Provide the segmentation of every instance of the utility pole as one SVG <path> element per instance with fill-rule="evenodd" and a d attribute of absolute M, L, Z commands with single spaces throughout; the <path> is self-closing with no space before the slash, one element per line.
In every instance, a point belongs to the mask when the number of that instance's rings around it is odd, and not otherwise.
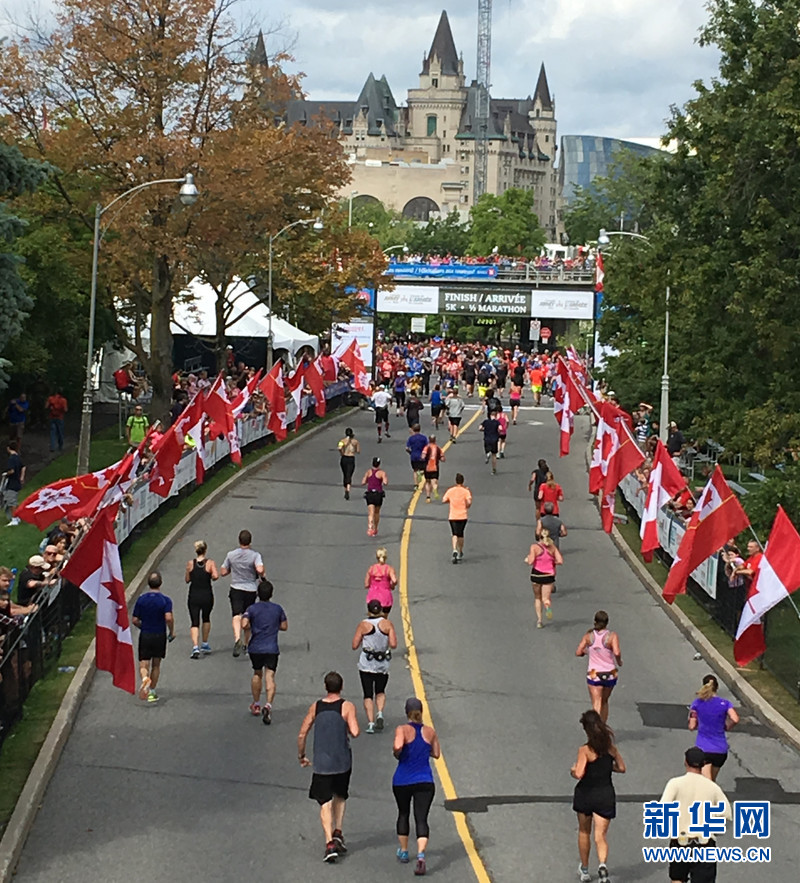
<path fill-rule="evenodd" d="M 477 91 L 476 114 L 474 122 L 474 137 L 475 141 L 473 183 L 473 204 L 477 203 L 480 197 L 487 191 L 488 181 L 488 160 L 490 109 L 490 91 L 492 12 L 492 0 L 478 0 L 477 70 Z"/>

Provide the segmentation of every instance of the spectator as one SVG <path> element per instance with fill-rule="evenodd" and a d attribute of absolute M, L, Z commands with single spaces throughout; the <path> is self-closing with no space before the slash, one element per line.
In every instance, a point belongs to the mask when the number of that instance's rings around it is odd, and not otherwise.
<path fill-rule="evenodd" d="M 733 576 L 741 576 L 745 578 L 750 586 L 758 571 L 761 560 L 763 556 L 759 543 L 755 540 L 750 540 L 747 545 L 747 551 L 748 557 L 743 563 L 735 568 L 733 572 Z"/>
<path fill-rule="evenodd" d="M 14 575 L 12 571 L 6 567 L 0 567 L 0 611 L 7 616 L 24 616 L 35 611 L 38 605 L 31 605 L 27 606 L 15 603 L 11 599 L 11 586 Z"/>
<path fill-rule="evenodd" d="M 58 449 L 59 453 L 63 451 L 64 439 L 64 417 L 68 410 L 68 403 L 66 399 L 62 394 L 61 390 L 57 390 L 56 393 L 48 397 L 46 401 L 50 424 L 50 451 L 53 452 Z"/>
<path fill-rule="evenodd" d="M 26 393 L 22 392 L 18 397 L 11 400 L 8 413 L 10 428 L 10 439 L 17 442 L 18 446 L 17 450 L 21 450 L 21 443 L 29 408 L 29 404 Z"/>
<path fill-rule="evenodd" d="M 674 421 L 669 424 L 669 433 L 666 446 L 669 454 L 676 462 L 682 451 L 685 444 L 685 439 L 683 434 Z"/>
<path fill-rule="evenodd" d="M 126 435 L 128 446 L 138 446 L 144 439 L 150 424 L 147 416 L 143 414 L 143 405 L 137 404 L 134 409 L 134 414 L 128 417 L 126 425 Z"/>
<path fill-rule="evenodd" d="M 23 606 L 29 606 L 43 590 L 53 584 L 54 580 L 49 577 L 47 572 L 48 568 L 44 558 L 40 555 L 34 555 L 28 561 L 27 567 L 19 574 L 17 592 L 18 603 Z"/>
<path fill-rule="evenodd" d="M 725 571 L 728 581 L 729 588 L 739 588 L 743 586 L 745 582 L 744 575 L 736 573 L 737 569 L 744 566 L 744 559 L 741 555 L 735 543 L 727 543 L 722 552 L 722 557 L 725 562 Z"/>
<path fill-rule="evenodd" d="M 66 541 L 67 546 L 71 545 L 74 538 L 77 533 L 77 526 L 71 522 L 68 517 L 64 516 L 48 535 L 47 540 L 47 544 L 57 545 L 62 538 Z"/>
<path fill-rule="evenodd" d="M 4 475 L 6 479 L 5 488 L 3 492 L 3 504 L 6 514 L 13 516 L 13 512 L 18 503 L 18 495 L 24 481 L 26 469 L 18 452 L 18 441 L 12 441 L 8 443 L 7 450 L 9 457 Z M 12 516 L 7 526 L 17 526 L 21 521 L 17 518 Z"/>

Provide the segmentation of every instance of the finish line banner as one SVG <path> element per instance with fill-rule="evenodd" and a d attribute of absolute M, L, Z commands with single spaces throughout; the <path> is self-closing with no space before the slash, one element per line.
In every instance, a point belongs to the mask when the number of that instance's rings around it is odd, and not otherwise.
<path fill-rule="evenodd" d="M 420 264 L 391 262 L 385 271 L 387 275 L 392 275 L 397 279 L 408 278 L 473 279 L 480 278 L 495 278 L 497 274 L 497 267 L 493 265 L 451 264 Z"/>
<path fill-rule="evenodd" d="M 456 313 L 495 316 L 531 316 L 532 295 L 530 291 L 502 292 L 480 289 L 455 289 L 439 288 L 439 312 L 444 313 Z"/>

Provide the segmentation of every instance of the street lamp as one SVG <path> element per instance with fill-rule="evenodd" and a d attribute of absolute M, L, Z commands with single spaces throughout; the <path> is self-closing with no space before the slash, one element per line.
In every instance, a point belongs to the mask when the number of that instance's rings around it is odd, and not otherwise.
<path fill-rule="evenodd" d="M 356 190 L 350 190 L 349 201 L 348 224 L 348 229 L 352 228 L 353 199 L 353 198 L 360 193 Z"/>
<path fill-rule="evenodd" d="M 85 383 L 83 399 L 78 454 L 77 475 L 88 473 L 91 438 L 92 412 L 93 408 L 92 379 L 93 354 L 96 308 L 99 249 L 101 237 L 100 221 L 104 214 L 121 200 L 151 186 L 163 184 L 180 184 L 179 197 L 182 204 L 188 206 L 194 204 L 200 195 L 194 181 L 194 176 L 188 172 L 183 178 L 162 179 L 145 182 L 130 189 L 119 195 L 103 208 L 98 202 L 95 209 L 93 248 L 91 277 L 90 310 Z"/>
<path fill-rule="evenodd" d="M 285 226 L 275 234 L 269 236 L 268 291 L 268 332 L 267 355 L 267 371 L 271 370 L 273 366 L 273 332 L 272 328 L 273 306 L 273 244 L 281 235 L 296 226 L 313 224 L 313 230 L 320 231 L 325 228 L 321 220 L 318 216 L 317 218 L 299 219 Z"/>
<path fill-rule="evenodd" d="M 662 442 L 667 443 L 669 431 L 669 403 L 670 383 L 668 371 L 669 336 L 669 321 L 670 317 L 669 310 L 670 296 L 669 273 L 668 268 L 665 298 L 664 353 L 661 383 L 660 420 L 659 436 Z M 625 231 L 608 231 L 601 229 L 597 238 L 598 246 L 610 244 L 610 236 L 624 236 L 643 241 L 652 248 L 653 244 L 649 238 L 641 234 Z"/>
<path fill-rule="evenodd" d="M 409 254 L 409 249 L 407 245 L 403 244 L 404 245 L 399 245 L 393 246 L 383 250 L 383 254 L 387 255 L 391 252 L 397 250 L 402 250 L 404 254 Z"/>

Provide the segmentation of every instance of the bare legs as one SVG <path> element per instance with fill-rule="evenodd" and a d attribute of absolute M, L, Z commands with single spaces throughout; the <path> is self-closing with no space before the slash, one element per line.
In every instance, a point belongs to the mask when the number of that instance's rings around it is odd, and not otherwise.
<path fill-rule="evenodd" d="M 346 801 L 344 798 L 334 795 L 331 801 L 324 804 L 320 807 L 320 818 L 326 843 L 330 843 L 333 839 L 333 830 L 341 831 L 346 807 Z"/>
<path fill-rule="evenodd" d="M 535 597 L 535 610 L 538 624 L 542 625 L 542 614 L 550 609 L 551 603 L 551 596 L 553 583 L 549 583 L 543 585 L 533 584 L 533 588 Z"/>
<path fill-rule="evenodd" d="M 370 504 L 368 506 L 368 533 L 376 534 L 380 520 L 380 507 Z"/>
<path fill-rule="evenodd" d="M 609 711 L 609 700 L 613 688 L 596 686 L 589 684 L 588 689 L 593 709 L 598 713 L 604 722 L 607 722 Z"/>
<path fill-rule="evenodd" d="M 266 675 L 266 701 L 267 705 L 271 706 L 273 702 L 276 691 L 275 678 L 275 672 L 269 669 L 265 669 Z M 261 695 L 263 678 L 262 671 L 254 672 L 251 681 L 251 691 L 254 703 L 258 703 Z"/>
<path fill-rule="evenodd" d="M 583 867 L 588 867 L 591 848 L 592 827 L 594 822 L 594 837 L 598 859 L 598 863 L 603 865 L 607 863 L 608 851 L 607 833 L 609 828 L 610 820 L 596 814 L 592 816 L 577 813 L 579 829 L 578 834 L 578 843 L 580 862 Z"/>

